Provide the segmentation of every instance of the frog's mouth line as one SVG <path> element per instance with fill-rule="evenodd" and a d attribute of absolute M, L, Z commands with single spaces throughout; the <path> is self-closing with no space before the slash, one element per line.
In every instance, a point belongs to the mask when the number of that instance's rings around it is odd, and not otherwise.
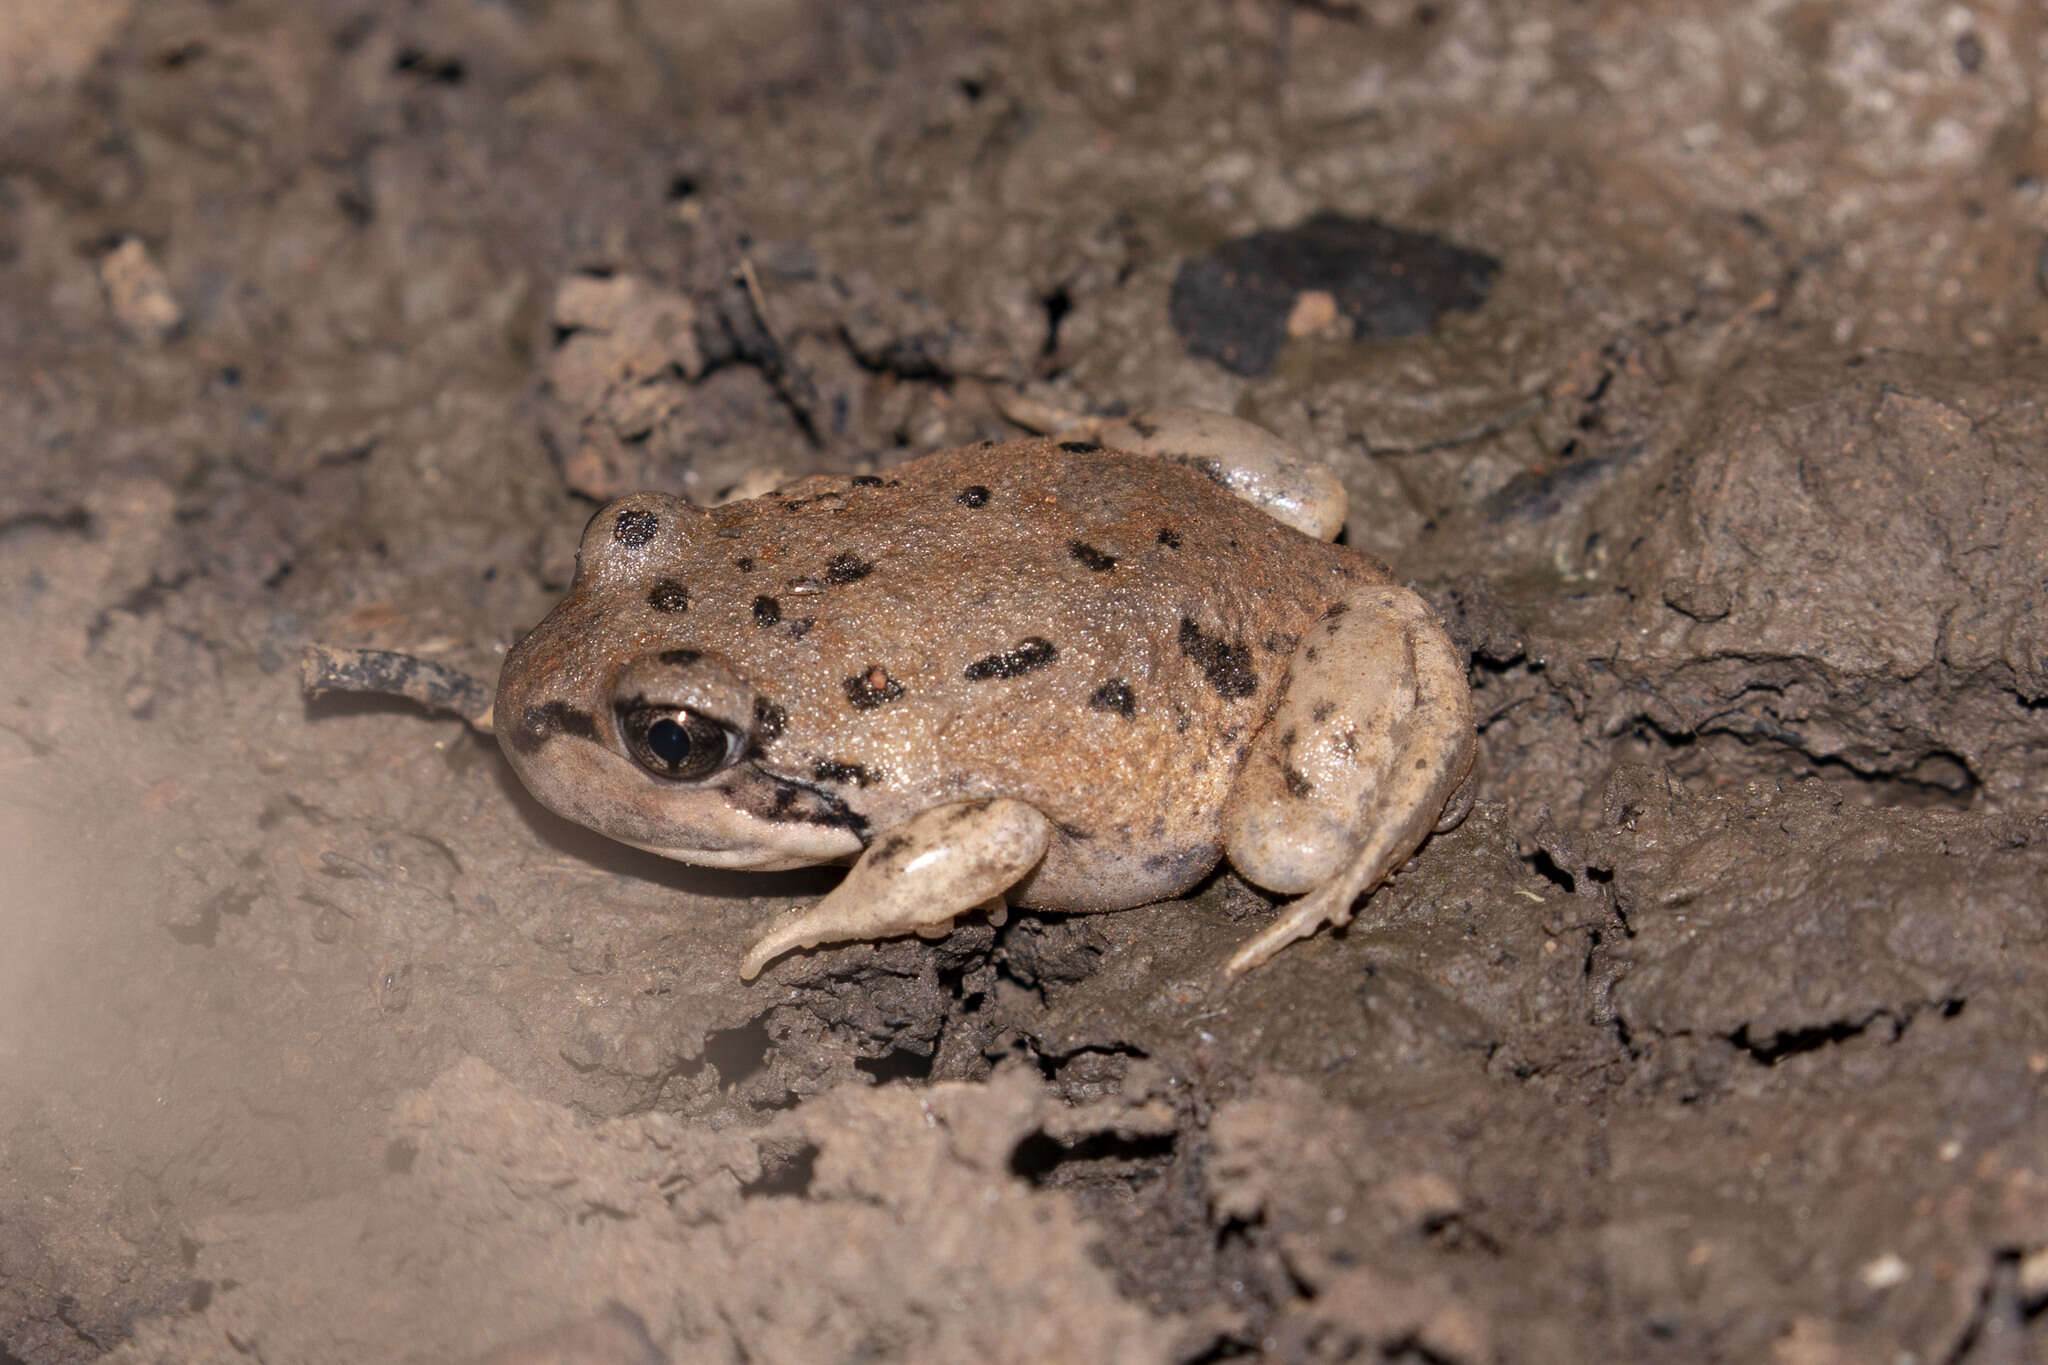
<path fill-rule="evenodd" d="M 699 792 L 720 798 L 728 811 L 744 820 L 768 825 L 840 832 L 851 837 L 850 848 L 825 834 L 820 844 L 794 852 L 778 849 L 774 841 L 736 833 L 734 842 L 715 845 L 688 844 L 659 837 L 659 831 L 646 830 L 647 837 L 637 838 L 614 829 L 605 831 L 619 841 L 666 858 L 696 866 L 735 870 L 782 870 L 853 860 L 873 838 L 869 822 L 837 797 L 802 780 L 781 778 L 754 770 L 737 782 L 699 786 Z"/>
<path fill-rule="evenodd" d="M 867 819 L 848 807 L 842 798 L 810 781 L 783 775 L 766 773 L 755 767 L 752 773 L 766 785 L 765 801 L 754 784 L 735 784 L 724 789 L 728 803 L 742 814 L 776 824 L 801 823 L 842 828 L 855 836 L 864 847 L 872 840 L 872 833 Z M 798 804 L 802 796 L 810 797 L 817 805 L 808 809 Z"/>

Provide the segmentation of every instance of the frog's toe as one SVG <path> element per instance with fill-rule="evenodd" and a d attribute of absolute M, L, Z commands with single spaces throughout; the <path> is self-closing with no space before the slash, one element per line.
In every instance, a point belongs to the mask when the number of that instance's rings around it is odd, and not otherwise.
<path fill-rule="evenodd" d="M 1464 779 L 1446 802 L 1442 815 L 1432 830 L 1433 834 L 1443 834 L 1457 828 L 1470 814 L 1475 804 L 1480 778 L 1480 766 L 1475 745 L 1473 759 Z"/>
<path fill-rule="evenodd" d="M 1001 907 L 1003 891 L 1031 871 L 1043 857 L 1050 835 L 1050 822 L 1032 806 L 1014 800 L 992 799 L 953 803 L 928 809 L 875 839 L 834 891 L 761 939 L 746 954 L 739 969 L 743 979 L 753 979 L 767 963 L 787 952 L 839 941 L 877 939 L 909 933 L 942 938 L 958 915 L 992 902 Z"/>
<path fill-rule="evenodd" d="M 1345 924 L 1351 915 L 1350 899 L 1334 881 L 1284 906 L 1272 922 L 1241 945 L 1225 965 L 1224 976 L 1234 977 L 1263 964 L 1288 945 L 1313 934 L 1326 925 L 1335 926 Z"/>

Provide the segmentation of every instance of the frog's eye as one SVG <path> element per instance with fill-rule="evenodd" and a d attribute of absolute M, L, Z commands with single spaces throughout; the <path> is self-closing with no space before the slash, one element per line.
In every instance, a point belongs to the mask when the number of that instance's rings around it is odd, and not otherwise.
<path fill-rule="evenodd" d="M 619 728 L 629 755 L 645 769 L 657 777 L 679 781 L 699 780 L 726 766 L 742 748 L 733 732 L 706 716 L 684 708 L 639 704 L 620 708 L 618 715 Z"/>

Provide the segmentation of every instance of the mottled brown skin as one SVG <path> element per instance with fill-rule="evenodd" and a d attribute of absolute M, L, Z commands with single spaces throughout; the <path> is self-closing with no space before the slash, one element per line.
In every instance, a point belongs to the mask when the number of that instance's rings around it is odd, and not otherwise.
<path fill-rule="evenodd" d="M 944 452 L 866 478 L 813 478 L 759 499 L 703 511 L 663 494 L 640 494 L 604 509 L 586 532 L 572 592 L 508 657 L 496 712 L 513 763 L 544 802 L 609 834 L 689 861 L 750 868 L 844 859 L 919 812 L 954 801 L 1001 796 L 1030 804 L 1054 825 L 1043 861 L 1010 894 L 1021 905 L 1096 911 L 1141 904 L 1185 891 L 1221 857 L 1220 811 L 1256 734 L 1275 704 L 1296 646 L 1334 602 L 1389 575 L 1368 557 L 1294 532 L 1185 465 L 1073 443 L 1033 440 Z M 715 696 L 720 716 L 747 730 L 748 757 L 692 788 L 643 771 L 620 746 L 616 688 L 664 701 Z M 706 835 L 675 814 L 678 801 L 719 803 L 728 827 Z"/>

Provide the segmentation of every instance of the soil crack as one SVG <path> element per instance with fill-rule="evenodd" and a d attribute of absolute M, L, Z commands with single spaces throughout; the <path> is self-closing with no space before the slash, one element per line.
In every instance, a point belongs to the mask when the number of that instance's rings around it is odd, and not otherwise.
<path fill-rule="evenodd" d="M 1949 997 L 1937 1000 L 1911 1003 L 1898 1007 L 1879 1007 L 1860 1016 L 1779 1030 L 1766 1037 L 1754 1037 L 1747 1021 L 1725 1036 L 1738 1049 L 1763 1066 L 1773 1066 L 1787 1058 L 1857 1038 L 1884 1022 L 1892 1028 L 1887 1042 L 1896 1042 L 1903 1036 L 1917 1015 L 1932 1009 L 1942 1018 L 1951 1018 L 1961 1013 L 1967 1002 L 1963 997 Z"/>

